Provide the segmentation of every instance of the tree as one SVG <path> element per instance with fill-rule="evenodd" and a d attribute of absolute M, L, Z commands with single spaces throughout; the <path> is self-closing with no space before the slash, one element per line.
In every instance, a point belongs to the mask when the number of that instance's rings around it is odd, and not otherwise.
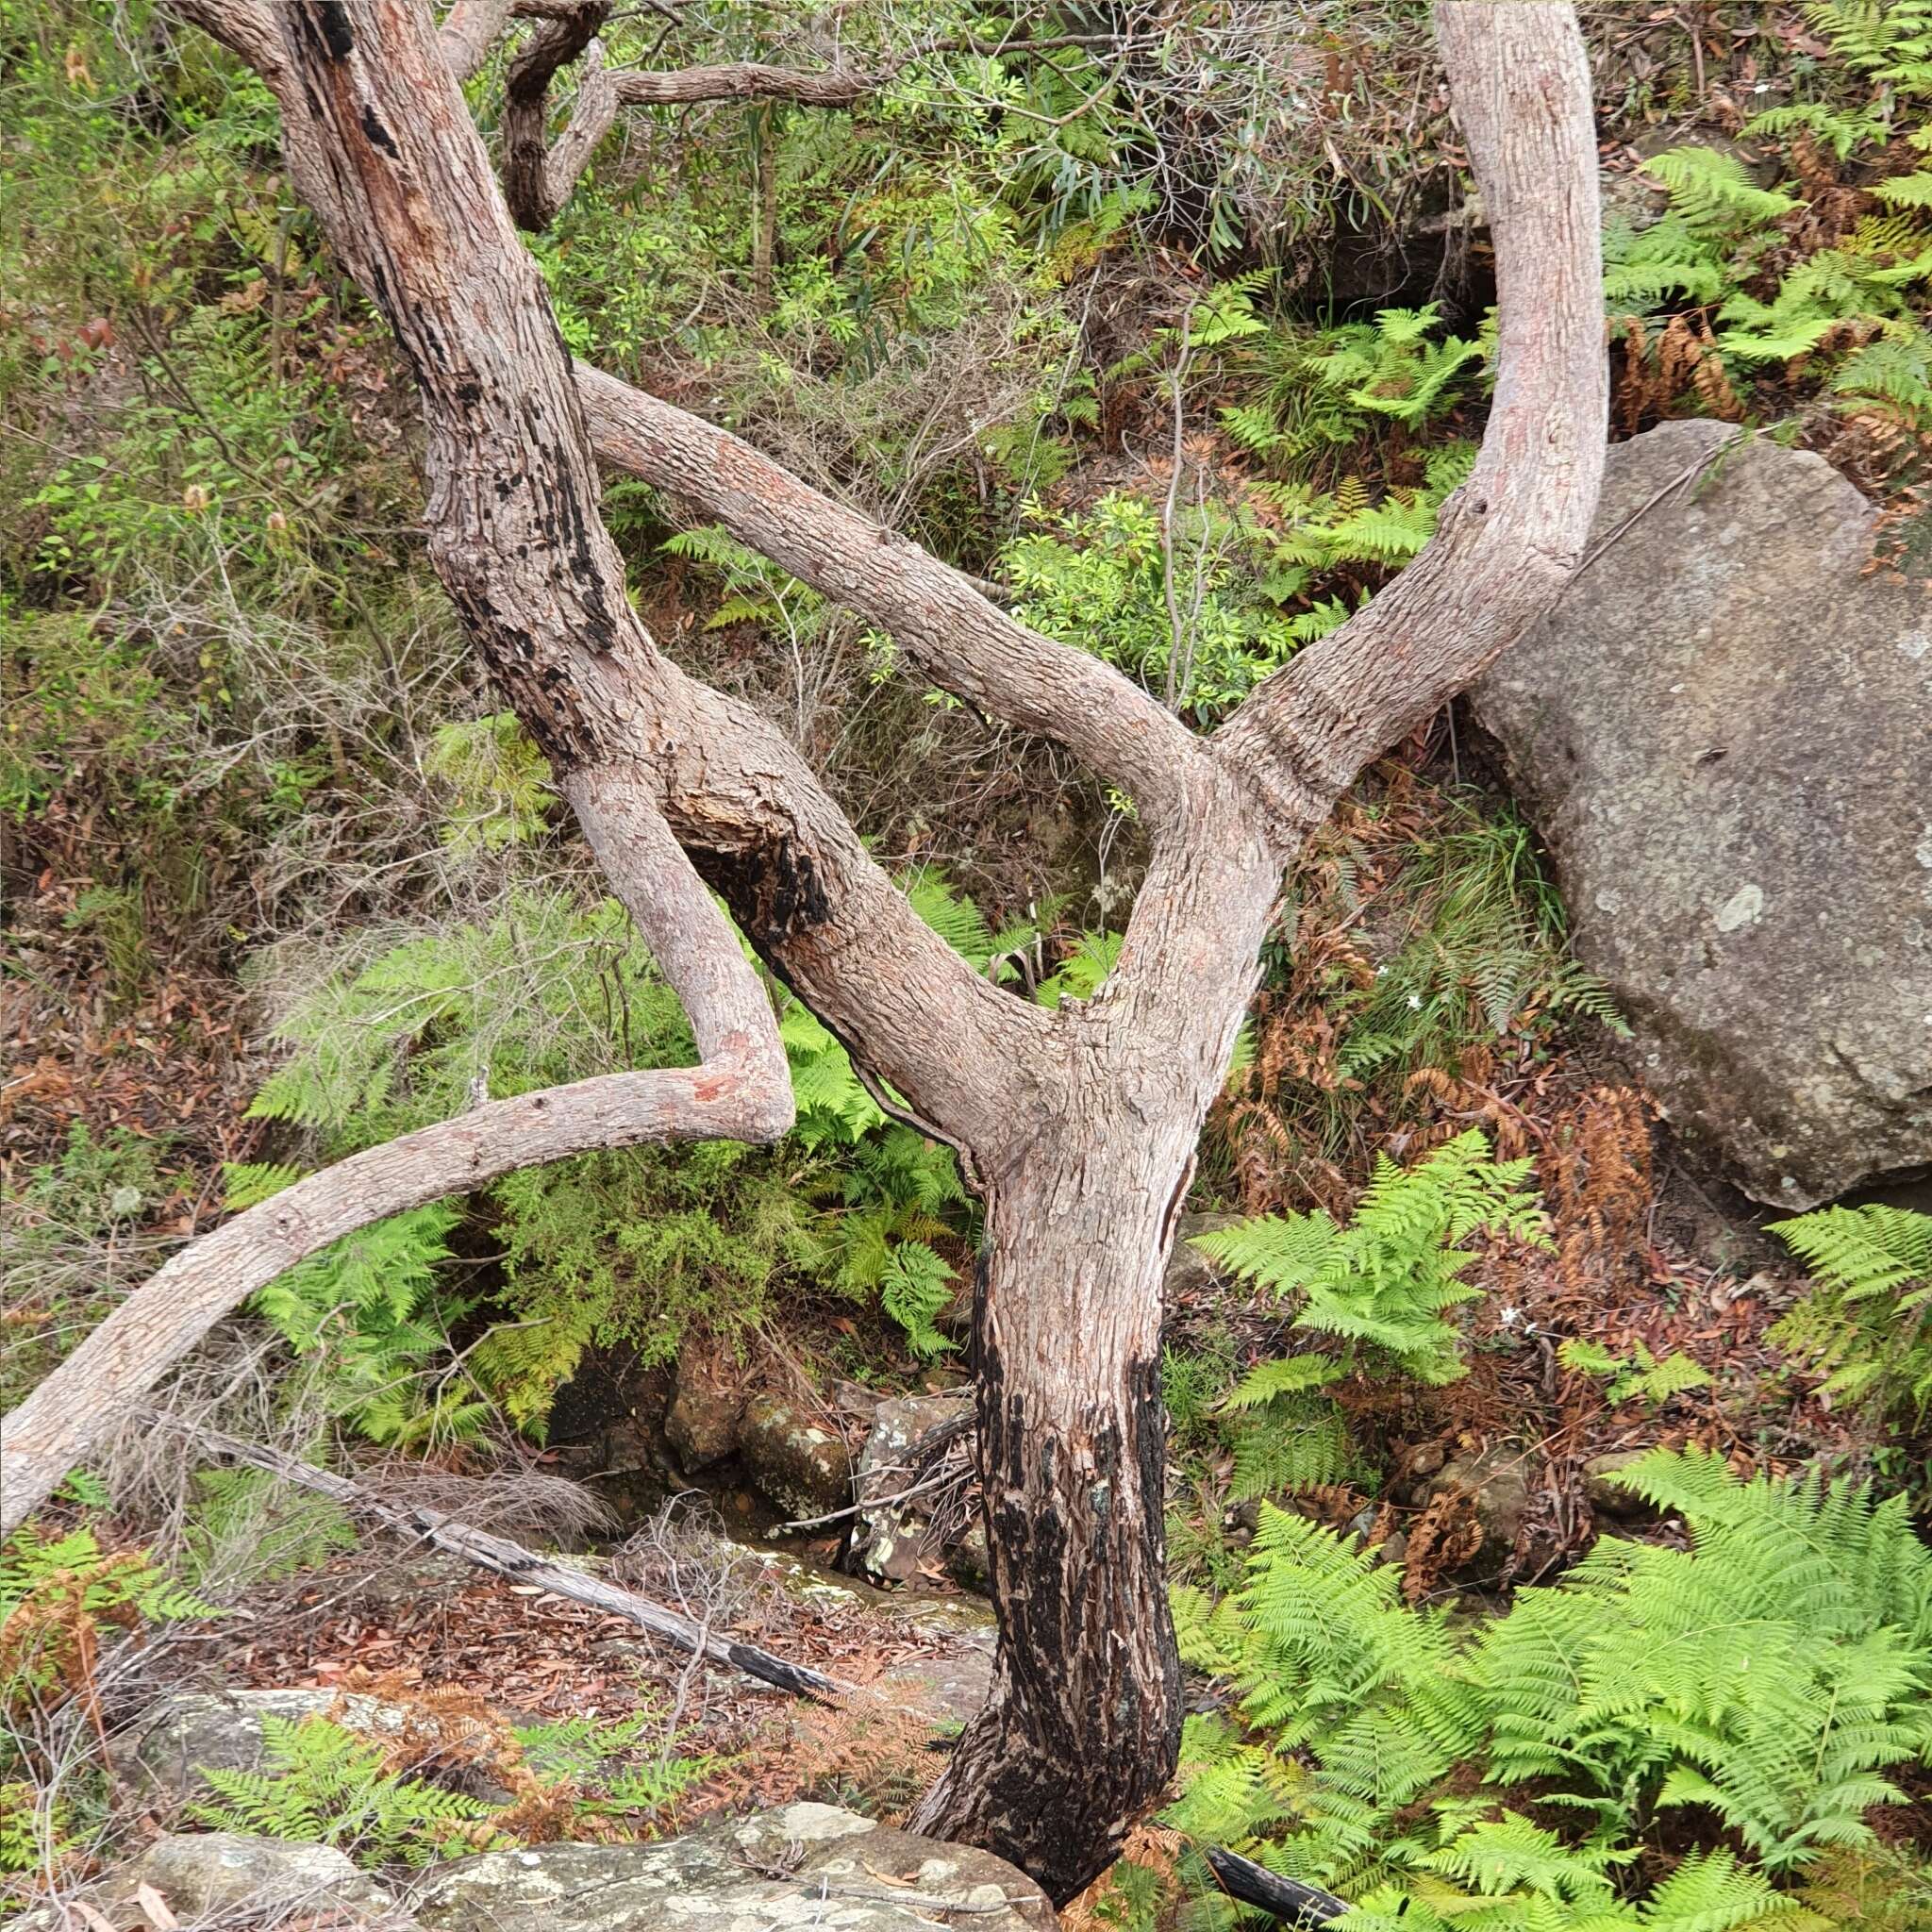
<path fill-rule="evenodd" d="M 844 1042 L 887 1108 L 954 1148 L 986 1208 L 973 1340 L 986 1521 L 1000 1640 L 993 1694 L 917 1818 L 922 1829 L 991 1845 L 1065 1898 L 1091 1878 L 1173 1773 L 1181 1716 L 1179 1671 L 1163 1587 L 1160 1278 L 1206 1114 L 1223 1081 L 1287 866 L 1367 760 L 1431 715 L 1544 612 L 1580 559 L 1600 483 L 1607 403 L 1594 147 L 1588 68 L 1572 8 L 1547 0 L 1441 0 L 1437 31 L 1497 252 L 1501 332 L 1498 389 L 1478 462 L 1426 551 L 1374 603 L 1265 683 L 1207 739 L 1107 664 L 1017 625 L 958 573 L 811 490 L 725 432 L 569 358 L 460 91 L 510 8 L 461 0 L 438 33 L 425 0 L 175 0 L 264 76 L 280 103 L 288 164 L 344 269 L 384 314 L 415 377 L 425 417 L 428 553 L 475 650 L 547 758 L 594 855 L 690 1011 L 705 1059 L 698 1069 L 615 1075 L 490 1105 L 324 1170 L 184 1248 L 5 1421 L 0 1525 L 17 1525 L 100 1435 L 243 1296 L 334 1238 L 385 1215 L 571 1152 L 687 1136 L 775 1139 L 792 1115 L 770 1008 L 709 886 L 762 958 Z M 794 749 L 762 718 L 675 667 L 626 604 L 621 560 L 599 518 L 598 463 L 676 491 L 743 542 L 887 631 L 930 681 L 1016 727 L 1056 740 L 1134 801 L 1151 853 L 1114 972 L 1092 998 L 1047 1012 L 978 976 L 919 921 Z M 541 92 L 561 61 L 590 51 L 599 8 L 522 0 L 542 22 L 510 69 L 505 163 L 525 220 L 539 221 L 590 152 L 572 133 L 545 150 Z M 606 127 L 617 106 L 592 72 L 584 86 Z"/>

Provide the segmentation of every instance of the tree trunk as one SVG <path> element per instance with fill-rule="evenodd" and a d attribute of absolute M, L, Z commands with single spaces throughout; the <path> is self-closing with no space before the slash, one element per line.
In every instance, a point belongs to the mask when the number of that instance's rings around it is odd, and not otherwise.
<path fill-rule="evenodd" d="M 1024 1130 L 1005 1163 L 987 1162 L 985 1245 L 973 1329 L 984 1522 L 1001 1635 L 991 1698 L 917 1817 L 917 1827 L 997 1849 L 1064 1903 L 1107 1867 L 1129 1830 L 1164 1793 L 1178 1757 L 1182 1686 L 1164 1580 L 1165 1414 L 1159 1371 L 1163 1276 L 1205 1111 L 1219 1087 L 1250 986 L 1246 973 L 1224 968 L 1206 974 L 1196 1012 L 1153 1048 L 1121 1039 L 1132 1014 L 1103 1011 L 1087 1048 L 1069 1057 L 1066 1103 Z M 1273 892 L 1272 873 L 1247 879 L 1248 920 L 1260 925 Z"/>
<path fill-rule="evenodd" d="M 1176 1759 L 1181 1718 L 1179 1665 L 1165 1595 L 1163 1503 L 1165 1421 L 1158 1373 L 1165 1203 L 1132 1191 L 1138 1151 L 1090 1140 L 1053 1148 L 991 1192 L 988 1202 L 988 1247 L 974 1321 L 981 1473 L 992 1595 L 1000 1609 L 1001 1640 L 989 1719 L 970 1728 L 918 1823 L 945 1836 L 996 1847 L 1062 1903 L 1096 1876 L 1132 1824 L 1163 1791 Z"/>

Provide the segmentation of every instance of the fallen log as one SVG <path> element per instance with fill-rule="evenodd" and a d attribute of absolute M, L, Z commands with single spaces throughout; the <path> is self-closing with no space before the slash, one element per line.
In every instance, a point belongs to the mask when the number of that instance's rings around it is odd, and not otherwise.
<path fill-rule="evenodd" d="M 1267 1910 L 1292 1926 L 1321 1926 L 1330 1924 L 1351 1908 L 1346 1901 L 1319 1888 L 1281 1876 L 1255 1862 L 1223 1848 L 1203 1847 L 1203 1856 L 1223 1888 L 1235 1898 Z"/>
<path fill-rule="evenodd" d="M 192 1439 L 211 1454 L 264 1471 L 485 1569 L 631 1621 L 677 1648 L 784 1690 L 825 1702 L 841 1702 L 858 1694 L 856 1688 L 808 1667 L 787 1661 L 759 1647 L 722 1638 L 689 1618 L 592 1574 L 553 1561 L 510 1540 L 478 1529 L 433 1508 L 397 1502 L 353 1479 L 321 1469 L 276 1449 L 246 1441 L 175 1417 L 158 1414 L 155 1422 Z"/>

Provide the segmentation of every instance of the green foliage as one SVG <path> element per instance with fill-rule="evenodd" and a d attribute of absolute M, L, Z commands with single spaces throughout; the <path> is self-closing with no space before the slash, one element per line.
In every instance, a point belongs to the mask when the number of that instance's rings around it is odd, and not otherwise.
<path fill-rule="evenodd" d="M 694 1328 L 728 1344 L 768 1314 L 781 1282 L 882 1307 L 923 1360 L 950 1349 L 934 1322 L 957 1291 L 957 1268 L 942 1251 L 971 1242 L 974 1220 L 951 1153 L 887 1119 L 834 1036 L 782 991 L 779 1031 L 791 1067 L 799 1124 L 775 1151 L 721 1142 L 594 1154 L 507 1176 L 487 1190 L 487 1209 L 503 1267 L 491 1326 L 450 1374 L 431 1374 L 468 1303 L 452 1286 L 453 1241 L 465 1217 L 457 1203 L 434 1204 L 360 1230 L 277 1279 L 254 1303 L 299 1352 L 325 1357 L 333 1409 L 381 1442 L 458 1439 L 481 1428 L 494 1401 L 517 1425 L 541 1434 L 554 1395 L 591 1345 L 629 1344 L 644 1363 L 669 1360 Z M 484 1089 L 500 1097 L 621 1065 L 686 1065 L 694 1052 L 682 1010 L 613 903 L 585 908 L 559 892 L 522 889 L 490 920 L 421 932 L 369 956 L 359 949 L 286 1010 L 279 1031 L 300 1050 L 262 1086 L 251 1112 L 308 1129 L 329 1153 L 343 1153 L 461 1111 Z M 1013 956 L 1037 937 L 1029 926 L 999 933 L 934 869 L 905 880 L 912 906 L 980 972 L 1008 977 Z M 296 1176 L 291 1166 L 231 1169 L 230 1206 L 262 1200 Z"/>
<path fill-rule="evenodd" d="M 283 1579 L 320 1564 L 356 1543 L 355 1528 L 344 1512 L 326 1497 L 293 1491 L 262 1471 L 242 1468 L 210 1468 L 195 1474 L 195 1495 L 186 1532 L 191 1574 L 199 1577 L 219 1573 L 232 1551 L 245 1551 L 248 1577 L 267 1581 Z"/>
<path fill-rule="evenodd" d="M 451 812 L 441 831 L 443 842 L 458 852 L 492 851 L 529 841 L 542 833 L 551 798 L 549 767 L 512 713 L 497 713 L 440 727 L 424 760 L 426 773 L 451 789 Z"/>
<path fill-rule="evenodd" d="M 67 1331 L 83 1332 L 107 1313 L 157 1246 L 141 1226 L 169 1191 L 161 1172 L 161 1144 L 117 1126 L 96 1137 L 84 1121 L 75 1120 L 57 1158 L 36 1164 L 0 1194 L 0 1275 L 6 1279 L 13 1325 L 0 1357 L 0 1402 L 11 1407 L 55 1364 Z"/>
<path fill-rule="evenodd" d="M 167 814 L 191 773 L 180 753 L 183 718 L 178 700 L 142 649 L 80 615 L 33 613 L 14 616 L 0 608 L 0 660 L 6 664 L 8 700 L 4 730 L 0 732 L 0 813 L 18 825 L 42 810 L 57 793 L 83 779 L 112 817 Z"/>
<path fill-rule="evenodd" d="M 47 1534 L 30 1521 L 0 1547 L 0 1774 L 13 1771 L 31 1759 L 28 1719 L 75 1698 L 92 1700 L 104 1640 L 110 1630 L 134 1642 L 147 1625 L 220 1616 L 222 1612 L 176 1581 L 140 1550 L 105 1551 L 86 1524 L 60 1534 Z M 19 1846 L 0 1851 L 0 1871 L 30 1868 L 8 1865 Z M 55 1819 L 68 1807 L 57 1799 Z"/>
<path fill-rule="evenodd" d="M 440 1786 L 426 1777 L 386 1768 L 387 1747 L 323 1717 L 293 1721 L 269 1715 L 263 1718 L 263 1767 L 258 1773 L 203 1768 L 200 1774 L 216 1795 L 191 1807 L 200 1822 L 221 1828 L 337 1846 L 367 1868 L 391 1864 L 422 1865 L 456 1853 L 517 1843 L 519 1804 L 498 1806 Z M 662 1746 L 660 1719 L 648 1707 L 618 1720 L 575 1717 L 510 1726 L 500 1741 L 500 1759 L 534 1792 L 559 1794 L 576 1818 L 644 1824 L 715 1768 L 712 1757 L 680 1756 Z"/>
<path fill-rule="evenodd" d="M 1840 58 L 1895 92 L 1902 100 L 1932 99 L 1932 5 L 1926 0 L 1807 0 L 1804 10 L 1811 25 L 1826 38 Z"/>
<path fill-rule="evenodd" d="M 1399 1082 L 1421 1066 L 1454 1068 L 1466 1047 L 1501 1036 L 1530 1009 L 1591 1017 L 1619 1032 L 1627 1031 L 1599 980 L 1569 958 L 1562 908 L 1539 864 L 1528 826 L 1511 813 L 1485 816 L 1458 809 L 1441 833 L 1425 834 L 1404 857 L 1401 891 L 1407 920 L 1366 987 L 1336 974 L 1326 989 L 1341 1026 L 1335 1070 L 1345 1080 Z M 1343 908 L 1353 913 L 1360 903 L 1344 890 Z"/>
<path fill-rule="evenodd" d="M 1472 1128 L 1404 1171 L 1383 1156 L 1346 1228 L 1323 1212 L 1258 1217 L 1196 1238 L 1193 1244 L 1242 1279 L 1258 1283 L 1280 1299 L 1295 1298 L 1293 1327 L 1335 1339 L 1341 1346 L 1332 1357 L 1295 1357 L 1257 1369 L 1228 1399 L 1237 1407 L 1257 1406 L 1357 1373 L 1405 1375 L 1433 1387 L 1463 1375 L 1460 1333 L 1449 1312 L 1481 1293 L 1460 1278 L 1474 1257 L 1465 1243 L 1479 1231 L 1546 1244 L 1537 1200 L 1522 1187 L 1533 1165 L 1528 1159 L 1494 1162 L 1483 1133 Z"/>
<path fill-rule="evenodd" d="M 1645 230 L 1614 225 L 1606 238 L 1606 291 L 1613 314 L 1651 314 L 1689 305 L 1716 318 L 1704 350 L 1727 375 L 1822 376 L 1824 391 L 1842 409 L 1888 414 L 1913 430 L 1932 425 L 1932 337 L 1924 325 L 1924 287 L 1932 277 L 1932 173 L 1922 167 L 1875 180 L 1872 192 L 1893 212 L 1866 218 L 1832 244 L 1796 251 L 1787 234 L 1788 220 L 1806 205 L 1791 193 L 1760 187 L 1736 154 L 1695 144 L 1665 151 L 1643 165 L 1670 192 L 1669 214 Z M 1889 135 L 1884 95 L 1852 114 L 1820 102 L 1798 102 L 1757 116 L 1745 132 L 1762 138 L 1807 139 L 1829 147 L 1841 159 Z M 1894 75 L 1905 73 L 1913 36 L 1881 8 L 1828 2 L 1813 12 L 1859 61 L 1877 61 L 1880 42 L 1895 56 Z"/>
<path fill-rule="evenodd" d="M 646 1751 L 654 1743 L 661 1745 L 662 1722 L 656 1711 L 643 1707 L 627 1717 L 608 1720 L 578 1716 L 510 1727 L 524 1764 L 543 1786 L 553 1789 L 569 1788 L 575 1794 L 574 1808 L 580 1817 L 649 1819 L 713 1772 L 718 1760 L 707 1756 L 684 1757 L 663 1748 Z"/>
<path fill-rule="evenodd" d="M 1606 1398 L 1613 1405 L 1639 1398 L 1653 1406 L 1660 1406 L 1674 1395 L 1711 1385 L 1710 1374 L 1690 1358 L 1675 1352 L 1659 1359 L 1641 1340 L 1636 1342 L 1632 1357 L 1620 1357 L 1599 1344 L 1579 1338 L 1563 1341 L 1557 1351 L 1563 1366 L 1604 1378 Z"/>
<path fill-rule="evenodd" d="M 1480 1294 L 1459 1278 L 1474 1257 L 1465 1243 L 1478 1231 L 1544 1241 L 1534 1195 L 1523 1191 L 1530 1161 L 1492 1162 L 1483 1134 L 1471 1129 L 1404 1171 L 1383 1158 L 1346 1228 L 1323 1212 L 1258 1217 L 1196 1238 L 1193 1244 L 1242 1280 L 1251 1280 L 1295 1306 L 1291 1327 L 1327 1339 L 1330 1347 L 1265 1361 L 1252 1369 L 1226 1396 L 1234 1495 L 1246 1497 L 1370 1479 L 1329 1387 L 1352 1376 L 1402 1377 L 1439 1387 L 1466 1374 L 1454 1309 Z"/>
<path fill-rule="evenodd" d="M 219 1616 L 219 1608 L 199 1599 L 148 1559 L 144 1552 L 109 1552 L 102 1550 L 92 1530 L 84 1526 L 58 1535 L 47 1535 L 29 1522 L 0 1547 L 0 1625 L 10 1624 L 17 1615 L 52 1596 L 92 1618 L 127 1608 L 148 1622 L 169 1622 Z"/>
<path fill-rule="evenodd" d="M 479 1799 L 384 1769 L 385 1749 L 325 1719 L 288 1720 L 270 1713 L 262 1715 L 263 1768 L 258 1773 L 205 1767 L 199 1773 L 216 1796 L 191 1806 L 192 1815 L 213 1828 L 337 1847 L 367 1868 L 394 1862 L 419 1866 L 460 1849 L 481 1849 L 491 1835 L 477 1828 L 493 1808 Z"/>
<path fill-rule="evenodd" d="M 1407 430 L 1419 430 L 1450 413 L 1489 359 L 1482 341 L 1439 335 L 1440 310 L 1434 303 L 1420 309 L 1383 309 L 1370 321 L 1314 330 L 1275 329 L 1260 332 L 1242 371 L 1253 381 L 1254 400 L 1224 408 L 1222 420 L 1242 448 L 1265 458 L 1283 475 L 1305 476 L 1341 453 L 1383 437 L 1392 423 Z"/>
<path fill-rule="evenodd" d="M 1346 1891 L 1357 1901 L 1349 1922 L 1599 1932 L 1599 1928 L 1744 1926 L 1797 1910 L 1765 1877 L 1804 1867 L 1824 1847 L 1873 1843 L 1872 1810 L 1907 1802 L 1889 1772 L 1932 1753 L 1932 1557 L 1914 1536 L 1902 1498 L 1877 1504 L 1867 1487 L 1821 1477 L 1740 1482 L 1715 1457 L 1654 1451 L 1618 1479 L 1690 1526 L 1688 1550 L 1606 1540 L 1557 1587 L 1520 1591 L 1509 1612 L 1474 1629 L 1400 1601 L 1400 1573 L 1330 1530 L 1265 1506 L 1242 1587 L 1213 1606 L 1199 1591 L 1176 1591 L 1175 1615 L 1184 1658 L 1231 1682 L 1244 1728 L 1219 1718 L 1191 1720 L 1184 1794 L 1169 1816 L 1182 1830 L 1245 1848 L 1279 1871 Z M 1621 1876 L 1659 1815 L 1683 1806 L 1713 1818 L 1750 1853 L 1749 1864 L 1722 1850 L 1695 1853 L 1641 1900 Z M 1512 1787 L 1535 1797 L 1537 1818 L 1508 1807 Z"/>
<path fill-rule="evenodd" d="M 1000 555 L 1001 574 L 1021 596 L 1014 614 L 1047 636 L 1096 653 L 1154 691 L 1164 691 L 1172 674 L 1180 706 L 1203 724 L 1213 722 L 1291 654 L 1297 640 L 1272 603 L 1251 561 L 1252 540 L 1241 525 L 1215 506 L 1189 506 L 1175 520 L 1173 564 L 1184 627 L 1177 659 L 1158 508 L 1138 495 L 1111 491 L 1084 512 L 1052 513 L 1029 505 L 1039 530 L 1015 539 Z"/>
<path fill-rule="evenodd" d="M 1832 1207 L 1772 1224 L 1772 1230 L 1800 1257 L 1818 1283 L 1772 1332 L 1774 1341 L 1825 1373 L 1824 1390 L 1875 1414 L 1920 1429 L 1932 1407 L 1932 1216 L 1874 1203 L 1857 1208 Z"/>
<path fill-rule="evenodd" d="M 286 1338 L 298 1355 L 326 1354 L 330 1407 L 375 1442 L 473 1434 L 487 1417 L 487 1408 L 475 1401 L 433 1404 L 426 1411 L 418 1401 L 417 1375 L 424 1362 L 447 1342 L 447 1324 L 461 1312 L 461 1305 L 437 1293 L 439 1268 L 452 1257 L 447 1240 L 461 1219 L 456 1208 L 440 1202 L 372 1224 L 303 1261 L 258 1292 L 251 1306 Z"/>

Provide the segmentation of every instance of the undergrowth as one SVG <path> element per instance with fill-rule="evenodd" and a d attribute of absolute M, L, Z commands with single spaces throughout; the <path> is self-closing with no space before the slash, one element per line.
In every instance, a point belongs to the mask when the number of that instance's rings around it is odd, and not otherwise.
<path fill-rule="evenodd" d="M 1401 1574 L 1356 1542 L 1299 1517 L 1266 1508 L 1241 1586 L 1215 1604 L 1192 1589 L 1175 1592 L 1183 1655 L 1237 1693 L 1239 1716 L 1190 1719 L 1181 1796 L 1167 1820 L 1202 1840 L 1230 1842 L 1280 1872 L 1343 1892 L 1362 1925 L 1526 1927 L 1538 1932 L 1814 1924 L 1780 1888 L 1829 1848 L 1874 1845 L 1874 1821 L 1909 1801 L 1898 1774 L 1932 1757 L 1932 1558 L 1914 1535 L 1903 1498 L 1878 1502 L 1868 1486 L 1820 1476 L 1740 1482 L 1719 1457 L 1658 1450 L 1620 1473 L 1620 1483 L 1688 1524 L 1687 1549 L 1607 1539 L 1557 1587 L 1519 1590 L 1508 1611 L 1477 1627 L 1400 1601 Z M 1684 1808 L 1714 1818 L 1738 1849 L 1693 1850 L 1661 1879 L 1643 1848 L 1669 1814 Z"/>

